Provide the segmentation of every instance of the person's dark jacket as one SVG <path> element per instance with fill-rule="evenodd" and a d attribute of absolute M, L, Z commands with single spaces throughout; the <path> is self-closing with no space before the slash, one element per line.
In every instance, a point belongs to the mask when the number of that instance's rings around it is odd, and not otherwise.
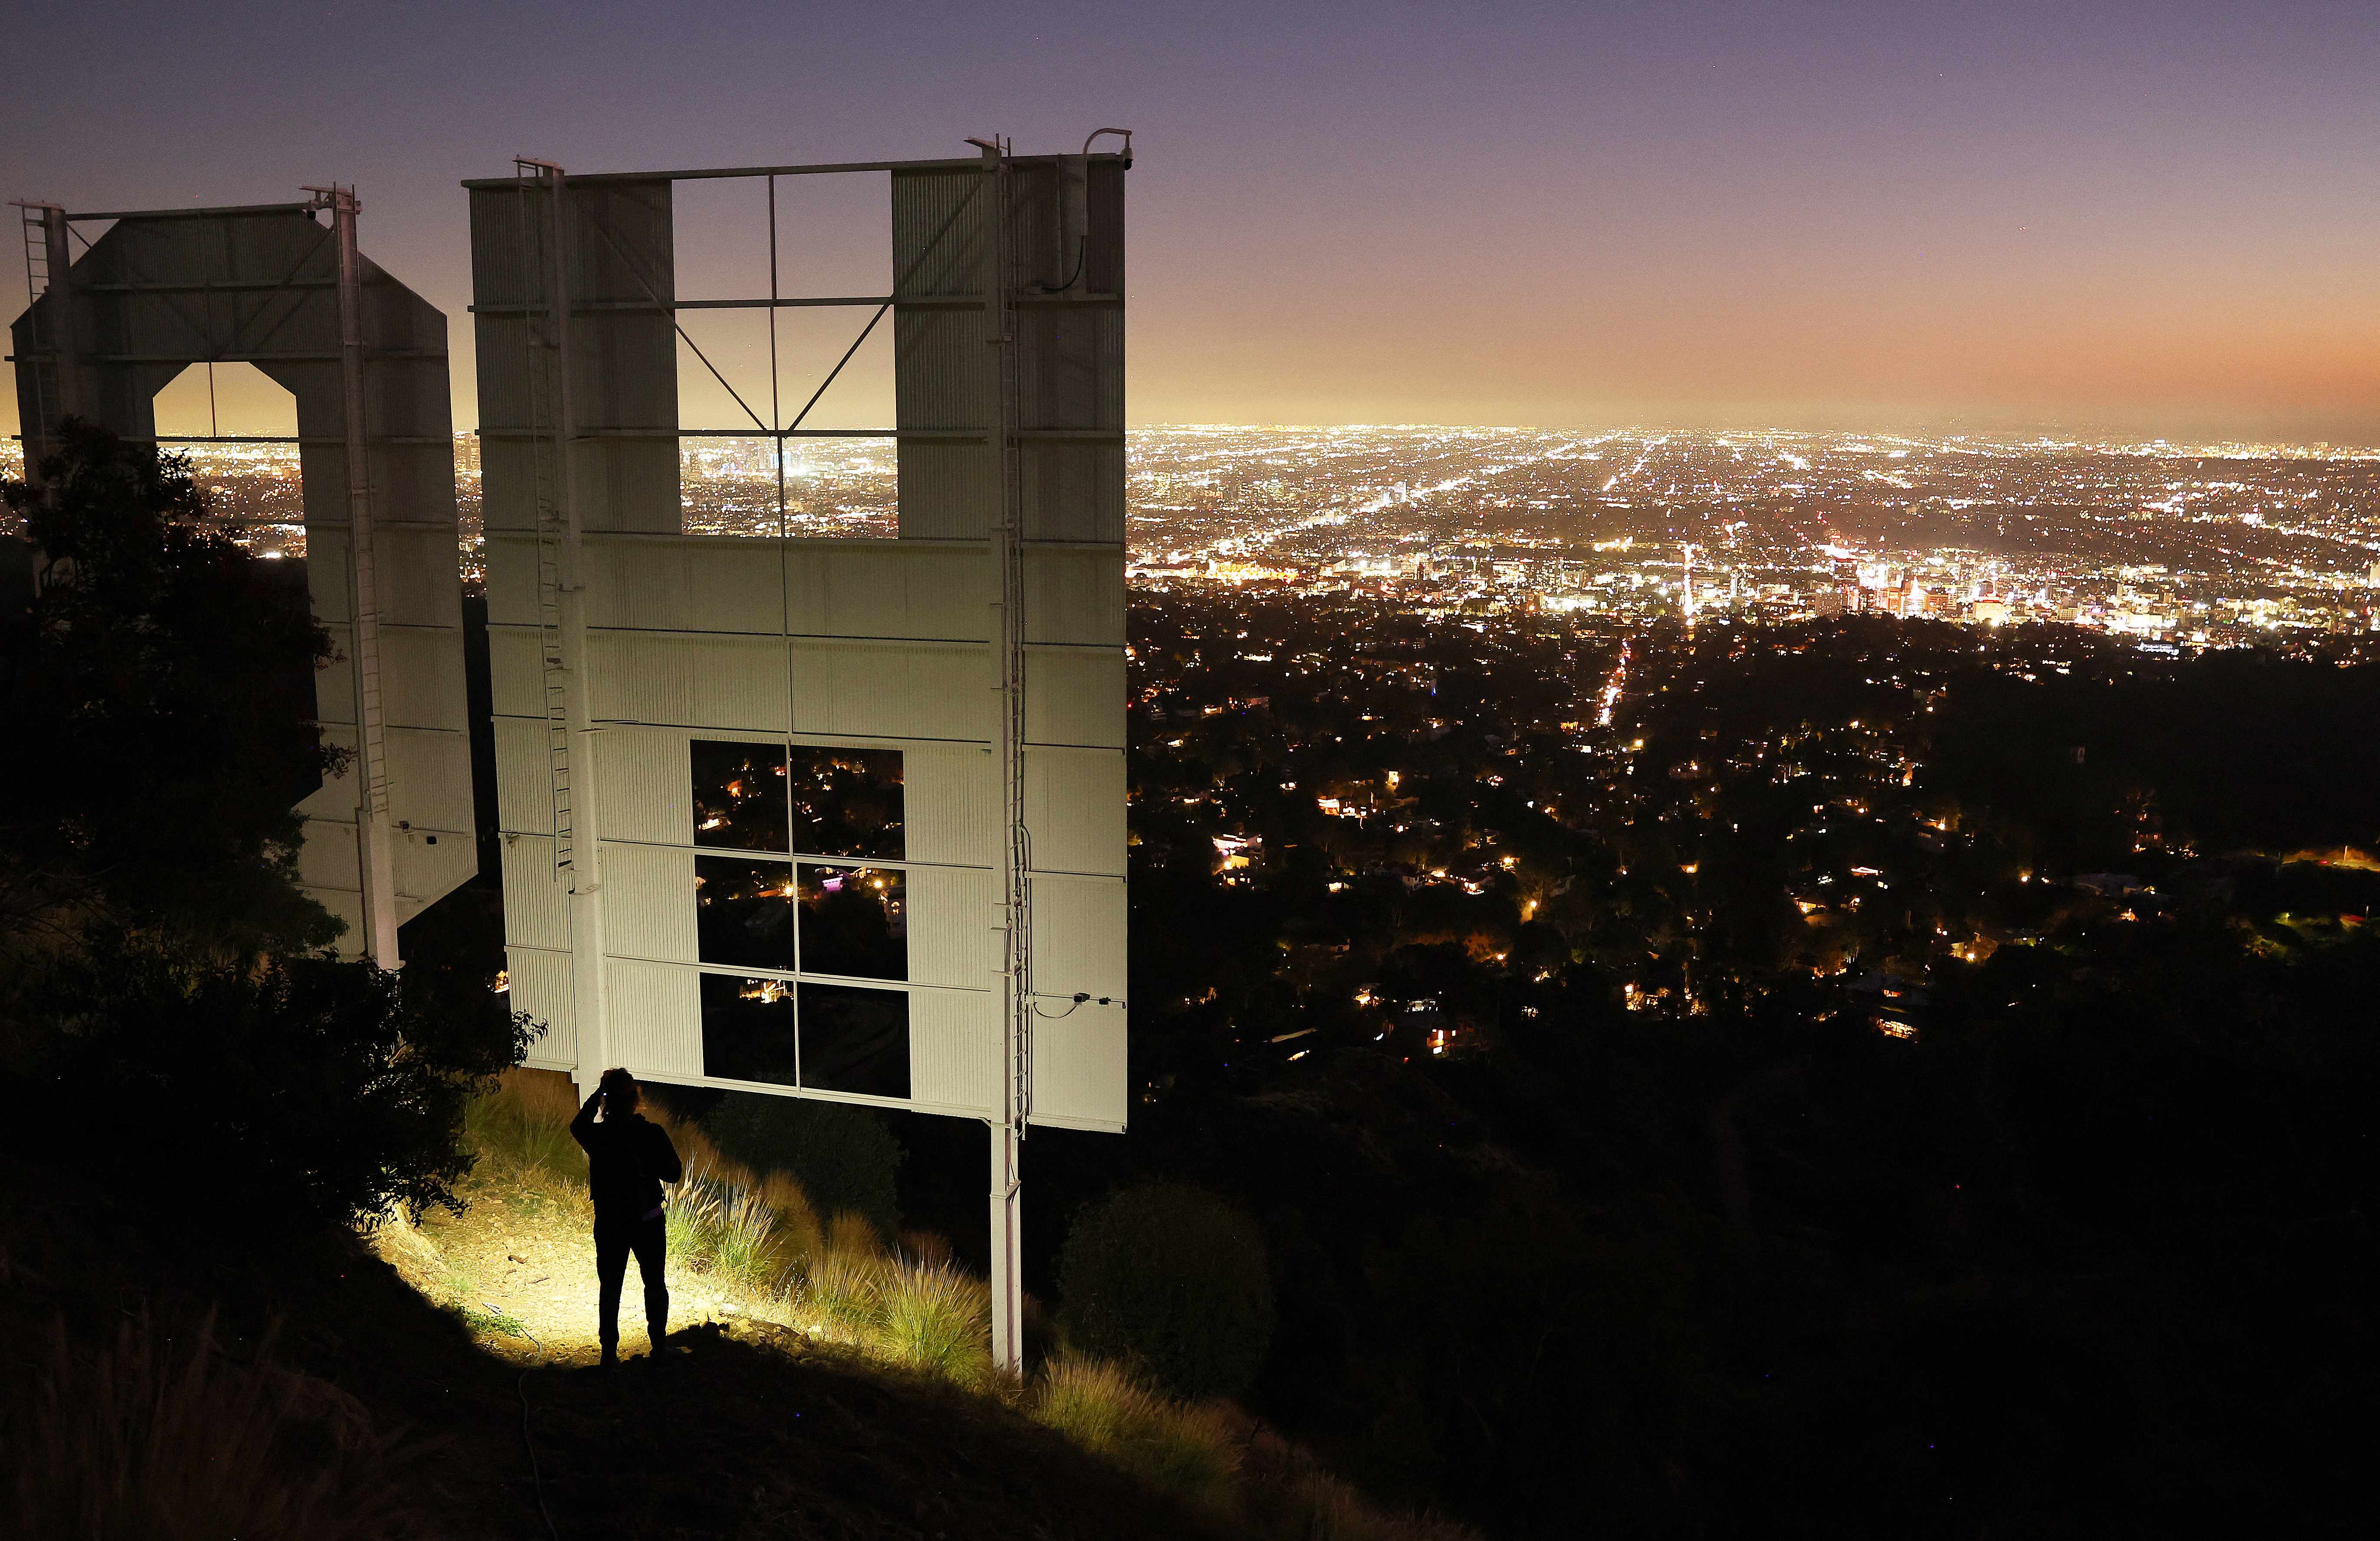
<path fill-rule="evenodd" d="M 589 1098 L 570 1127 L 573 1135 L 589 1155 L 590 1190 L 598 1222 L 636 1221 L 654 1213 L 663 1204 L 662 1182 L 675 1183 L 683 1177 L 680 1159 L 665 1130 L 637 1113 L 608 1113 L 600 1123 L 596 1118 L 601 1092 Z"/>

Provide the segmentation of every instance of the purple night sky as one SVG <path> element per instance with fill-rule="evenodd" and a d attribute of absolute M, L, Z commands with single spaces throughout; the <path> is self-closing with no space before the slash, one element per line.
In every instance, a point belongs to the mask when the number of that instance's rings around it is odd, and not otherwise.
<path fill-rule="evenodd" d="M 964 136 L 1001 130 L 1023 151 L 1072 150 L 1100 125 L 1134 127 L 1132 408 L 1135 420 L 2033 428 L 2380 443 L 2374 156 L 2380 11 L 2367 5 L 1457 5 L 293 6 L 218 4 L 46 6 L 9 22 L 12 86 L 0 125 L 6 192 L 86 209 L 283 200 L 331 176 L 360 185 L 366 249 L 454 318 L 458 427 L 472 414 L 464 176 L 504 175 L 516 151 L 588 171 L 961 154 Z M 727 231 L 682 218 L 687 267 L 726 261 Z"/>

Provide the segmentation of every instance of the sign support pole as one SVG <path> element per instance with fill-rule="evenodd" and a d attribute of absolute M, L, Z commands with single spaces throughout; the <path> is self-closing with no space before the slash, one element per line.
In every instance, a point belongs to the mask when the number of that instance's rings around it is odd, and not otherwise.
<path fill-rule="evenodd" d="M 380 611 L 375 536 L 366 424 L 359 258 L 355 229 L 359 205 L 354 188 L 315 188 L 316 206 L 331 211 L 335 237 L 345 453 L 348 495 L 349 584 L 352 664 L 357 707 L 358 793 L 356 819 L 365 953 L 379 968 L 394 970 L 400 966 L 379 633 Z"/>
<path fill-rule="evenodd" d="M 991 1350 L 995 1368 L 1013 1377 L 1023 1374 L 1021 1147 L 1030 1110 L 1033 1008 L 1030 985 L 1029 852 L 1025 819 L 1025 605 L 1022 475 L 1018 449 L 1019 381 L 1008 172 L 1004 145 L 996 138 L 978 141 L 992 199 L 986 223 L 991 237 L 986 306 L 987 343 L 996 350 L 998 418 L 994 437 L 998 459 L 999 506 L 992 537 L 1000 580 L 998 645 L 1000 707 L 997 747 L 1002 793 L 1002 1105 L 1001 1120 L 991 1130 L 990 1268 Z"/>

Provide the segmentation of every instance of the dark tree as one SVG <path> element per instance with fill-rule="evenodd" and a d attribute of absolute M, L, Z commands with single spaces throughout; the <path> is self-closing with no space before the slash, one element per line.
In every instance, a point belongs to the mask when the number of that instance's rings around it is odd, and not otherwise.
<path fill-rule="evenodd" d="M 32 1067 L 41 1096 L 15 1098 L 25 1113 L 14 1134 L 102 1175 L 125 1207 L 171 1229 L 193 1227 L 212 1234 L 277 1234 L 370 1219 L 389 1207 L 460 1209 L 454 1188 L 472 1164 L 456 1139 L 467 1100 L 524 1053 L 535 1029 L 482 990 L 480 1005 L 455 1000 L 451 977 L 426 973 L 418 980 L 317 954 L 254 964 L 102 937 L 48 971 L 36 991 L 36 1011 L 46 1027 Z M 104 1110 L 108 1138 L 89 1138 L 91 1110 Z"/>
<path fill-rule="evenodd" d="M 4 495 L 37 549 L 42 579 L 32 602 L 0 624 L 0 931 L 35 953 L 69 941 L 94 920 L 172 932 L 235 952 L 327 943 L 337 922 L 300 893 L 292 880 L 301 826 L 293 806 L 339 765 L 340 752 L 323 746 L 314 721 L 312 673 L 334 655 L 331 641 L 302 601 L 214 527 L 186 460 L 71 419 L 61 429 L 61 449 L 42 462 L 40 484 L 7 483 Z"/>

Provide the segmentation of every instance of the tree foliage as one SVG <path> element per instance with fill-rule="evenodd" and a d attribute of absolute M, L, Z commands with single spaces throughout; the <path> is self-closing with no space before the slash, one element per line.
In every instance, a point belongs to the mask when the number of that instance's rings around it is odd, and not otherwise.
<path fill-rule="evenodd" d="M 0 1022 L 7 1026 L 11 1156 L 69 1160 L 102 1172 L 126 1204 L 157 1223 L 249 1236 L 370 1219 L 389 1208 L 453 1207 L 468 1161 L 456 1144 L 465 1101 L 496 1072 L 518 1061 L 535 1029 L 489 989 L 495 950 L 433 923 L 401 977 L 322 953 L 340 927 L 296 884 L 300 801 L 342 764 L 314 722 L 314 673 L 334 653 L 300 593 L 216 528 L 186 460 L 70 419 L 35 483 L 5 489 L 42 561 L 32 601 L 0 623 Z"/>
<path fill-rule="evenodd" d="M 293 806 L 341 762 L 313 722 L 313 672 L 334 656 L 328 634 L 261 563 L 207 523 L 207 503 L 186 461 L 69 419 L 37 485 L 7 483 L 4 496 L 47 564 L 31 606 L 0 617 L 0 928 L 34 946 L 59 941 L 94 916 L 239 950 L 322 944 L 336 935 L 336 922 L 292 882 L 301 826 Z"/>
<path fill-rule="evenodd" d="M 244 964 L 107 938 L 52 969 L 37 990 L 37 1009 L 51 1027 L 33 1067 L 42 1093 L 28 1122 L 47 1132 L 47 1147 L 106 1174 L 128 1203 L 165 1221 L 247 1232 L 298 1232 L 318 1224 L 368 1221 L 390 1207 L 459 1209 L 454 1188 L 470 1164 L 455 1140 L 466 1100 L 525 1052 L 533 1029 L 490 996 L 477 1009 L 457 1009 L 451 980 L 429 971 L 416 979 L 316 954 Z M 104 1110 L 103 1136 L 90 1137 L 91 1112 Z"/>

